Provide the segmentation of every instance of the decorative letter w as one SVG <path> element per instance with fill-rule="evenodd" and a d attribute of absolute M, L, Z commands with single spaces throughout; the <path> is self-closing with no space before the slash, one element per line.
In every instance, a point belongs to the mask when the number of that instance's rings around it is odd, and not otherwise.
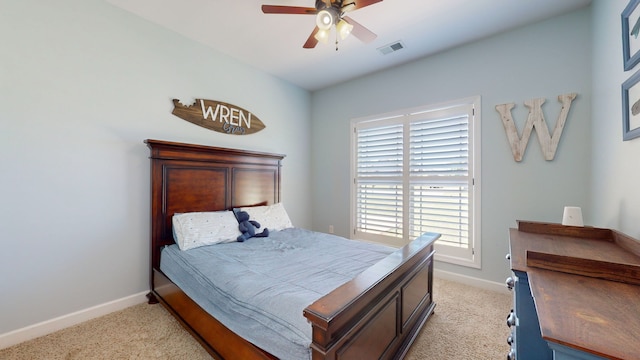
<path fill-rule="evenodd" d="M 514 103 L 497 105 L 495 108 L 500 114 L 512 151 L 515 161 L 519 162 L 521 161 L 527 146 L 533 127 L 536 128 L 537 135 L 545 160 L 549 161 L 554 159 L 555 154 L 571 105 L 577 94 L 573 93 L 558 95 L 558 101 L 562 103 L 562 107 L 552 137 L 549 132 L 541 107 L 546 100 L 542 98 L 527 100 L 524 103 L 529 110 L 529 115 L 522 133 L 522 137 L 520 138 L 512 117 L 511 110 L 514 106 Z"/>

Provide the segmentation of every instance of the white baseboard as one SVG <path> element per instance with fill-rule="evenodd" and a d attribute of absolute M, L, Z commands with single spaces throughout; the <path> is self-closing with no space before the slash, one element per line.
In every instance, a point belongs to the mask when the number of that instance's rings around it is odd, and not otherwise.
<path fill-rule="evenodd" d="M 74 325 L 135 305 L 145 302 L 147 292 L 142 292 L 130 296 L 95 306 L 69 314 L 9 332 L 4 334 L 0 334 L 0 349 L 6 348 L 20 343 L 26 341 L 34 339 Z"/>
<path fill-rule="evenodd" d="M 495 282 L 477 278 L 459 274 L 442 270 L 434 269 L 434 275 L 436 278 L 440 278 L 476 287 L 483 289 L 494 291 L 502 293 L 509 294 L 510 292 L 504 283 Z"/>

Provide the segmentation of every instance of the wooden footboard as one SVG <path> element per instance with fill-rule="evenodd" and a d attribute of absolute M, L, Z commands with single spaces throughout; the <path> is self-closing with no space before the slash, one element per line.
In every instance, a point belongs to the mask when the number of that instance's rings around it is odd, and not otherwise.
<path fill-rule="evenodd" d="M 304 311 L 304 315 L 311 322 L 313 329 L 313 341 L 312 345 L 313 359 L 402 359 L 405 355 L 426 320 L 433 311 L 435 304 L 432 299 L 433 259 L 433 243 L 440 236 L 436 234 L 425 234 L 327 295 L 312 304 Z"/>

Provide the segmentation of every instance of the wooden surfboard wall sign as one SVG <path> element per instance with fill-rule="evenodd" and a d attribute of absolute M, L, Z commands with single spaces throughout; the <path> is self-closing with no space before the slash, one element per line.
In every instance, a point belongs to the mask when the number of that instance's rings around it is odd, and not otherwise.
<path fill-rule="evenodd" d="M 213 100 L 196 99 L 194 103 L 190 105 L 184 105 L 177 99 L 173 99 L 174 108 L 172 114 L 182 119 L 202 127 L 221 133 L 236 135 L 248 135 L 260 131 L 266 127 L 264 123 L 256 116 L 250 112 L 240 107 L 230 104 Z"/>

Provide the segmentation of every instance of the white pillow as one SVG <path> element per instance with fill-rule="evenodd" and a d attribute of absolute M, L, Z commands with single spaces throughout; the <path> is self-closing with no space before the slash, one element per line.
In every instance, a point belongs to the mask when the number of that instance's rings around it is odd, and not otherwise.
<path fill-rule="evenodd" d="M 220 243 L 224 243 L 236 241 L 238 236 L 240 236 L 239 225 L 232 211 L 220 211 L 216 212 L 197 212 L 174 214 L 172 219 L 174 238 L 176 242 L 181 250 L 188 250 L 202 246 Z"/>
<path fill-rule="evenodd" d="M 293 227 L 292 223 L 282 203 L 276 203 L 276 204 L 264 206 L 246 207 L 239 208 L 242 211 L 246 211 L 250 216 L 250 220 L 256 220 L 261 226 L 259 230 L 266 228 L 270 231 L 277 231 Z"/>

